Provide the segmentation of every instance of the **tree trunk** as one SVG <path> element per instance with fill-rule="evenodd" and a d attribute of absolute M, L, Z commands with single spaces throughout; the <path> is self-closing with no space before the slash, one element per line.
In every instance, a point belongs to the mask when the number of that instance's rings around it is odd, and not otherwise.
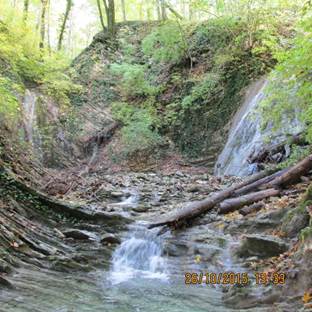
<path fill-rule="evenodd" d="M 103 30 L 105 31 L 106 28 L 104 24 L 102 9 L 101 7 L 100 0 L 97 0 L 97 6 L 99 13 L 100 20 Z"/>
<path fill-rule="evenodd" d="M 255 203 L 249 206 L 243 208 L 239 210 L 239 213 L 244 216 L 245 216 L 251 213 L 256 212 L 260 210 L 265 206 L 263 202 L 258 202 L 256 203 Z"/>
<path fill-rule="evenodd" d="M 310 155 L 304 159 L 294 166 L 272 181 L 267 184 L 266 186 L 267 188 L 272 187 L 283 187 L 294 182 L 298 181 L 300 178 L 302 176 L 308 172 L 312 169 L 312 155 Z"/>
<path fill-rule="evenodd" d="M 160 0 L 161 15 L 161 19 L 164 20 L 166 20 L 167 19 L 166 6 L 165 0 Z"/>
<path fill-rule="evenodd" d="M 233 194 L 234 197 L 237 197 L 258 189 L 262 186 L 280 176 L 288 170 L 288 168 L 287 168 L 280 171 L 274 173 L 270 175 L 252 183 L 246 186 L 235 191 Z"/>
<path fill-rule="evenodd" d="M 25 24 L 27 22 L 29 7 L 29 0 L 24 0 L 24 5 L 23 18 Z"/>
<path fill-rule="evenodd" d="M 46 30 L 45 32 L 46 26 L 46 12 L 47 8 L 48 0 L 41 0 L 41 8 L 40 25 L 40 41 L 39 45 L 40 49 L 43 49 L 45 44 L 45 36 Z"/>
<path fill-rule="evenodd" d="M 161 13 L 160 4 L 160 0 L 156 0 L 155 2 L 157 14 L 157 19 L 160 20 L 161 20 Z"/>
<path fill-rule="evenodd" d="M 108 31 L 111 37 L 114 38 L 115 36 L 115 4 L 114 0 L 103 0 L 104 5 L 106 14 L 107 21 L 107 25 Z"/>
<path fill-rule="evenodd" d="M 225 213 L 255 202 L 271 196 L 275 196 L 280 193 L 280 189 L 298 180 L 302 176 L 307 173 L 312 169 L 312 154 L 295 165 L 287 169 L 284 169 L 275 174 L 271 175 L 268 179 L 270 182 L 266 183 L 265 177 L 272 172 L 268 171 L 261 172 L 250 177 L 244 181 L 219 192 L 210 195 L 207 199 L 189 204 L 189 205 L 184 208 L 170 214 L 159 221 L 153 223 L 149 226 L 150 228 L 165 225 L 178 227 L 187 221 L 197 217 L 217 206 L 220 207 L 219 213 Z M 261 191 L 235 198 L 230 198 L 238 194 L 244 193 L 260 186 L 263 190 Z"/>
<path fill-rule="evenodd" d="M 212 209 L 218 204 L 227 198 L 231 197 L 234 191 L 243 187 L 260 179 L 269 174 L 266 170 L 261 172 L 247 178 L 242 182 L 228 188 L 222 191 L 213 194 L 204 200 L 191 203 L 188 206 L 170 214 L 166 217 L 158 222 L 152 223 L 149 227 L 151 228 L 164 225 L 173 225 L 177 226 L 181 224 L 188 219 L 192 219 Z"/>
<path fill-rule="evenodd" d="M 173 14 L 179 19 L 183 19 L 183 15 L 182 17 L 176 10 L 172 8 L 172 6 L 168 4 L 165 0 L 163 0 L 165 7 L 169 9 L 169 11 Z"/>
<path fill-rule="evenodd" d="M 121 0 L 122 14 L 124 23 L 127 19 L 126 16 L 126 11 L 125 0 Z"/>
<path fill-rule="evenodd" d="M 64 19 L 63 19 L 60 31 L 58 42 L 58 50 L 61 50 L 62 46 L 62 44 L 66 27 L 66 25 L 69 15 L 71 9 L 73 4 L 72 1 L 73 0 L 67 0 L 66 11 L 65 9 Z"/>
<path fill-rule="evenodd" d="M 221 203 L 220 202 L 218 213 L 221 214 L 225 214 L 231 212 L 232 212 L 243 207 L 247 205 L 249 205 L 262 200 L 266 198 L 279 195 L 280 191 L 273 188 L 271 189 L 264 190 L 262 191 L 256 192 L 246 195 L 241 196 L 237 198 L 233 198 L 225 200 Z"/>
<path fill-rule="evenodd" d="M 51 43 L 50 32 L 51 16 L 51 5 L 50 0 L 48 0 L 47 10 L 48 10 L 47 28 L 47 40 L 49 53 L 51 53 Z"/>

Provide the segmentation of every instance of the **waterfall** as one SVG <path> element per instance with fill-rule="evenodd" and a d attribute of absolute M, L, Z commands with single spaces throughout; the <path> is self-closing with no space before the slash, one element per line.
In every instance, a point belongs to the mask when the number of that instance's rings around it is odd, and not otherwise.
<path fill-rule="evenodd" d="M 166 268 L 166 262 L 162 255 L 162 240 L 155 231 L 148 230 L 143 222 L 139 222 L 131 227 L 126 238 L 113 254 L 112 265 L 110 273 L 111 277 L 110 279 L 114 285 L 136 277 L 141 278 L 148 278 L 167 279 Z"/>
<path fill-rule="evenodd" d="M 23 110 L 23 120 L 26 140 L 32 144 L 33 144 L 34 130 L 36 126 L 36 109 L 37 95 L 33 92 L 27 89 L 26 89 L 24 98 L 22 102 Z"/>
<path fill-rule="evenodd" d="M 303 129 L 303 125 L 297 118 L 298 112 L 293 112 L 292 116 L 287 115 L 283 116 L 283 123 L 278 131 L 273 131 L 273 123 L 269 123 L 265 129 L 261 129 L 262 118 L 259 107 L 265 96 L 264 90 L 268 82 L 264 78 L 252 84 L 245 97 L 245 99 L 241 107 L 235 115 L 232 121 L 232 125 L 230 129 L 228 139 L 223 150 L 219 156 L 215 168 L 215 175 L 228 175 L 245 176 L 253 172 L 255 165 L 248 162 L 248 158 L 253 154 L 257 154 L 267 143 L 268 137 L 271 144 L 279 143 L 286 139 L 287 135 L 292 135 L 300 133 Z"/>
<path fill-rule="evenodd" d="M 33 91 L 26 89 L 23 101 L 22 100 L 23 116 L 23 122 L 25 134 L 25 140 L 30 143 L 38 158 L 38 159 L 42 159 L 43 155 L 42 148 L 42 141 L 41 136 L 38 129 L 36 109 L 37 101 L 38 97 L 35 91 Z"/>

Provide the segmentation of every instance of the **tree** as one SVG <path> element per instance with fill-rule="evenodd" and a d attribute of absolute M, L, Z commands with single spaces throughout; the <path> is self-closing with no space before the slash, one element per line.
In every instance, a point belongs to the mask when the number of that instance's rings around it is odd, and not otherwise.
<path fill-rule="evenodd" d="M 100 20 L 103 30 L 107 29 L 106 28 L 104 24 L 102 9 L 101 7 L 100 0 L 97 0 L 97 6 L 99 13 Z"/>
<path fill-rule="evenodd" d="M 166 8 L 166 4 L 165 0 L 160 0 L 161 16 L 162 20 L 166 20 L 167 18 Z"/>
<path fill-rule="evenodd" d="M 107 30 L 111 37 L 114 37 L 115 35 L 115 23 L 116 25 L 115 18 L 115 4 L 114 0 L 103 0 L 104 5 L 106 14 L 107 22 Z"/>
<path fill-rule="evenodd" d="M 58 50 L 61 50 L 62 46 L 62 42 L 63 40 L 66 27 L 66 25 L 70 12 L 71 9 L 73 4 L 72 0 L 67 0 L 66 11 L 65 9 L 64 19 L 63 19 L 60 31 L 58 42 Z"/>
<path fill-rule="evenodd" d="M 126 13 L 125 0 L 121 0 L 121 5 L 123 18 L 123 22 L 124 21 L 128 20 L 126 18 Z"/>
<path fill-rule="evenodd" d="M 24 0 L 24 6 L 23 19 L 25 23 L 26 23 L 28 16 L 29 4 L 29 0 Z"/>
<path fill-rule="evenodd" d="M 46 30 L 45 32 L 46 26 L 46 14 L 48 2 L 48 0 L 41 0 L 41 7 L 40 24 L 40 41 L 39 46 L 42 50 L 44 48 L 45 40 L 45 36 Z"/>

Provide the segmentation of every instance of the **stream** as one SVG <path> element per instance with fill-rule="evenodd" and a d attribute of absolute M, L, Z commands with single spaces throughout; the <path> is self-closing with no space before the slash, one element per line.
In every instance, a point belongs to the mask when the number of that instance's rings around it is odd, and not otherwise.
<path fill-rule="evenodd" d="M 66 271 L 62 272 L 30 266 L 17 269 L 11 279 L 16 290 L 3 290 L 0 297 L 1 303 L 0 312 L 20 312 L 24 311 L 41 312 L 78 312 L 114 311 L 118 312 L 141 311 L 188 312 L 221 311 L 235 311 L 225 306 L 222 300 L 222 287 L 213 285 L 185 285 L 185 272 L 217 272 L 221 270 L 217 263 L 222 261 L 224 270 L 233 270 L 237 272 L 242 269 L 232 261 L 230 248 L 235 242 L 230 242 L 231 237 L 206 229 L 188 230 L 176 236 L 168 232 L 162 235 L 158 235 L 158 229 L 147 230 L 148 222 L 138 220 L 128 226 L 128 231 L 122 233 L 122 243 L 112 252 L 110 266 L 88 272 L 70 273 Z M 211 263 L 204 261 L 198 264 L 183 248 L 183 242 L 191 240 L 194 234 L 199 242 L 203 234 L 210 244 L 197 243 L 196 248 L 205 248 L 201 253 L 205 259 L 205 251 L 212 255 L 218 255 Z M 139 199 L 138 192 L 129 190 L 133 193 L 118 204 L 127 210 L 130 203 L 136 204 Z M 173 256 L 176 252 L 174 248 L 181 248 L 182 245 L 182 254 Z M 250 311 L 266 311 L 262 309 L 250 309 Z M 95 239 L 92 244 L 97 244 Z"/>

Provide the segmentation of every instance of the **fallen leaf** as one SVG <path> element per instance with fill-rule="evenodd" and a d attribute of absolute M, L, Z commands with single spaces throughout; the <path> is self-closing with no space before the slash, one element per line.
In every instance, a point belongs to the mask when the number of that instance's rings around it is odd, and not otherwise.
<path fill-rule="evenodd" d="M 312 299 L 312 294 L 309 290 L 309 292 L 305 292 L 302 298 L 302 300 L 305 304 L 309 303 Z"/>

